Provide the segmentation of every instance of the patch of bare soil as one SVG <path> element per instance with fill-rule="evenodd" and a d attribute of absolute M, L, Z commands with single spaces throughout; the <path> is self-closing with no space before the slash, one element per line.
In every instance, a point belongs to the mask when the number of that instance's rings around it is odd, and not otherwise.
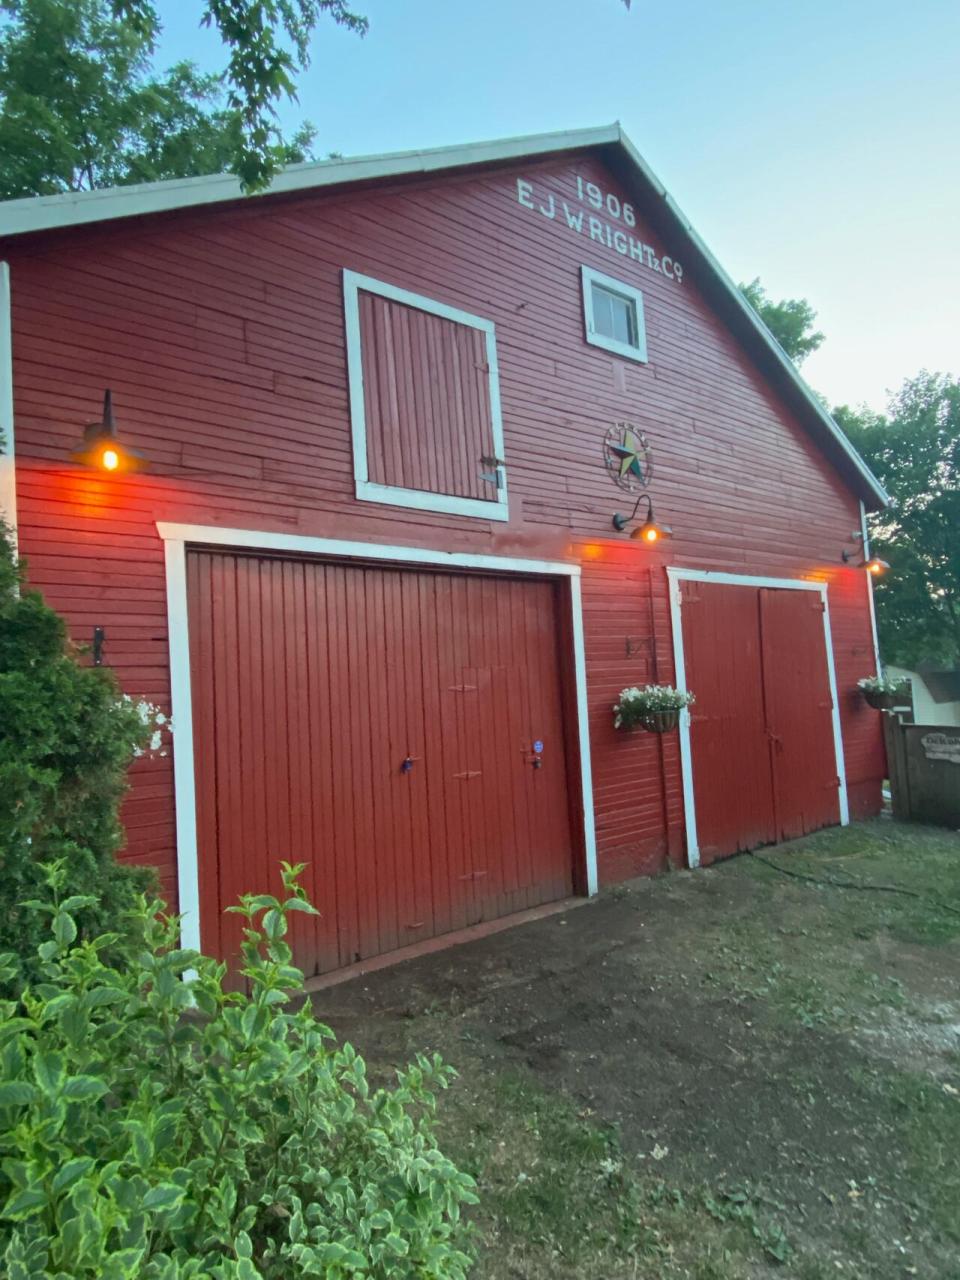
<path fill-rule="evenodd" d="M 755 963 L 743 984 L 728 979 L 738 962 L 738 928 L 757 930 L 789 952 L 791 935 L 809 934 L 804 888 L 760 880 L 733 863 L 696 874 L 677 874 L 631 884 L 577 909 L 345 983 L 314 996 L 319 1015 L 366 1054 L 373 1067 L 402 1062 L 414 1049 L 438 1048 L 465 1074 L 522 1070 L 600 1122 L 617 1127 L 625 1156 L 674 1184 L 715 1194 L 740 1188 L 781 1212 L 791 1234 L 809 1253 L 808 1268 L 779 1274 L 959 1277 L 938 1231 L 926 1226 L 913 1154 L 905 1148 L 895 1087 L 887 1106 L 887 1066 L 956 1083 L 960 1028 L 958 951 L 873 939 L 874 960 L 910 994 L 899 1008 L 872 1008 L 850 1026 L 834 1017 L 794 1019 L 759 989 Z"/>

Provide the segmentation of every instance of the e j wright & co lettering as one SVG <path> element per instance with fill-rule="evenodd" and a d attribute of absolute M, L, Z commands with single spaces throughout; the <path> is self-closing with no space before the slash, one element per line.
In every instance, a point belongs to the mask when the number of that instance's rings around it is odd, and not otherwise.
<path fill-rule="evenodd" d="M 530 181 L 520 178 L 516 182 L 517 200 L 524 207 L 567 226 L 570 230 L 583 235 L 679 283 L 683 280 L 683 267 L 668 255 L 658 255 L 653 248 L 635 237 L 629 230 L 636 227 L 636 216 L 632 205 L 611 192 L 605 193 L 594 183 L 585 181 L 578 175 L 576 179 L 577 195 L 575 200 L 569 201 L 559 198 L 550 192 L 539 193 Z"/>

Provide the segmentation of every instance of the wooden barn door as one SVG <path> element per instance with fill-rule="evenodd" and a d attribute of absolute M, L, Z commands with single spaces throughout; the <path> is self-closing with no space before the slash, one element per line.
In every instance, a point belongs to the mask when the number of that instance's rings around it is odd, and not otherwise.
<path fill-rule="evenodd" d="M 278 891 L 280 860 L 308 863 L 304 884 L 322 916 L 293 918 L 295 962 L 309 974 L 327 971 L 442 933 L 567 895 L 572 891 L 572 852 L 561 703 L 556 588 L 548 582 L 196 550 L 188 554 L 188 593 L 195 736 L 202 938 L 205 947 L 228 959 L 236 956 L 242 930 L 236 916 L 223 914 L 242 892 Z"/>
<path fill-rule="evenodd" d="M 765 708 L 770 745 L 777 840 L 791 839 L 839 821 L 839 791 L 832 723 L 833 708 L 826 657 L 823 619 L 824 605 L 819 592 L 763 588 L 759 593 Z"/>
<path fill-rule="evenodd" d="M 701 861 L 705 864 L 730 853 L 775 841 L 776 833 L 769 744 L 764 705 L 763 673 L 757 592 L 755 587 L 685 581 L 681 584 L 684 655 L 687 686 L 694 691 L 697 700 L 692 708 L 690 736 L 697 825 Z"/>
<path fill-rule="evenodd" d="M 697 697 L 691 714 L 690 745 L 697 830 L 702 863 L 742 850 L 794 837 L 839 821 L 839 799 L 822 602 L 819 592 L 691 581 L 680 582 L 686 681 Z"/>

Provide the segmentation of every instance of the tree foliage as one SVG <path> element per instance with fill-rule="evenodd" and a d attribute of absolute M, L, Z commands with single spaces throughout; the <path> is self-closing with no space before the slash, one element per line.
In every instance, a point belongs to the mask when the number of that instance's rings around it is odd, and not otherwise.
<path fill-rule="evenodd" d="M 94 905 L 82 895 L 64 896 L 64 868 L 50 867 L 49 885 L 33 908 L 46 922 L 37 982 L 18 999 L 0 1002 L 0 1264 L 9 1280 L 284 1280 L 293 1276 L 346 1280 L 463 1280 L 469 1265 L 459 1207 L 475 1199 L 472 1180 L 441 1153 L 432 1134 L 435 1094 L 454 1074 L 437 1058 L 419 1058 L 399 1073 L 395 1087 L 371 1088 L 362 1058 L 317 1021 L 285 938 L 291 913 L 311 910 L 296 879 L 299 868 L 283 868 L 284 895 L 248 897 L 238 908 L 246 922 L 242 969 L 250 994 L 224 991 L 225 965 L 178 946 L 178 922 L 160 915 L 160 904 L 142 899 L 113 935 L 77 942 L 76 913 Z M 16 964 L 10 955 L 0 957 L 0 982 L 11 982 Z"/>
<path fill-rule="evenodd" d="M 272 30 L 258 30 L 253 13 L 245 40 L 243 10 L 256 10 L 261 26 L 271 21 L 270 7 L 253 3 L 224 5 L 236 14 L 230 37 L 249 62 L 245 80 L 256 101 L 244 102 L 241 90 L 223 76 L 202 74 L 192 63 L 182 62 L 160 75 L 152 67 L 160 23 L 150 5 L 114 5 L 111 0 L 0 0 L 0 198 L 40 195 L 235 170 L 250 190 L 267 182 L 279 165 L 310 159 L 315 130 L 305 124 L 287 141 L 281 135 L 274 115 L 276 98 L 292 84 L 288 71 L 281 86 Z M 257 68 L 263 61 L 274 68 L 261 76 L 277 90 L 271 98 L 259 83 Z"/>
<path fill-rule="evenodd" d="M 296 76 L 310 66 L 310 41 L 315 30 L 325 17 L 362 36 L 367 32 L 368 20 L 350 9 L 344 0 L 207 0 L 202 11 L 202 22 L 217 29 L 229 54 L 223 77 L 228 105 L 240 120 L 241 139 L 232 167 L 246 189 L 253 190 L 267 186 L 281 161 L 275 148 L 277 105 L 284 99 L 296 99 Z M 154 39 L 160 31 L 160 19 L 153 0 L 112 0 L 117 15 Z"/>
<path fill-rule="evenodd" d="M 893 499 L 892 507 L 871 517 L 871 550 L 889 562 L 892 571 L 877 582 L 876 601 L 881 651 L 887 661 L 913 668 L 922 663 L 960 664 L 960 380 L 924 372 L 907 381 L 891 400 L 886 415 L 842 406 L 833 412 L 836 419 Z"/>
<path fill-rule="evenodd" d="M 126 771 L 135 750 L 146 743 L 150 730 L 134 703 L 122 698 L 109 671 L 80 666 L 68 648 L 63 620 L 35 593 L 23 592 L 9 537 L 0 525 L 0 950 L 14 949 L 31 957 L 42 938 L 43 924 L 21 904 L 37 894 L 43 882 L 42 862 L 61 859 L 73 892 L 98 895 L 98 903 L 77 913 L 83 934 L 102 930 L 133 904 L 138 890 L 147 882 L 145 873 L 119 864 L 115 856 L 123 841 L 117 812 L 126 788 Z"/>
<path fill-rule="evenodd" d="M 786 354 L 798 365 L 824 342 L 824 334 L 814 329 L 817 314 L 806 299 L 786 299 L 776 302 L 770 300 L 757 277 L 751 283 L 739 285 L 740 291 L 754 309 Z"/>

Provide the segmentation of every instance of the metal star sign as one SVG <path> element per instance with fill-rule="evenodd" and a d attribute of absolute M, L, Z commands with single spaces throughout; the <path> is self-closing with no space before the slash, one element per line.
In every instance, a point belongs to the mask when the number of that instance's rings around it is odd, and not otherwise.
<path fill-rule="evenodd" d="M 603 448 L 605 465 L 615 483 L 625 491 L 634 493 L 647 488 L 652 478 L 652 452 L 644 433 L 629 422 L 618 422 L 605 433 Z"/>

